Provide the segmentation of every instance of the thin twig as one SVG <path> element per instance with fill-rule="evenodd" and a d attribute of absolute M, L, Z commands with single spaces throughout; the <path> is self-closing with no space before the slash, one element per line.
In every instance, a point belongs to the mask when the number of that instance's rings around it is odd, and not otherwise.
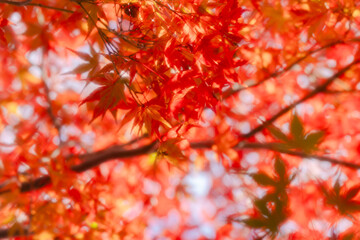
<path fill-rule="evenodd" d="M 358 164 L 353 163 L 325 156 L 310 154 L 298 151 L 284 149 L 276 147 L 276 143 L 254 143 L 242 142 L 236 146 L 236 148 L 241 149 L 251 148 L 252 149 L 265 149 L 289 155 L 301 157 L 301 158 L 312 159 L 327 162 L 338 165 L 354 169 L 360 169 L 360 165 Z"/>
<path fill-rule="evenodd" d="M 60 147 L 63 143 L 61 139 L 61 125 L 59 121 L 56 117 L 54 112 L 50 96 L 50 92 L 49 88 L 47 84 L 45 70 L 44 61 L 45 55 L 43 55 L 42 69 L 42 80 L 44 87 L 45 93 L 45 97 L 48 104 L 47 109 L 47 111 L 53 125 L 56 129 L 58 133 L 59 141 L 59 143 Z"/>
<path fill-rule="evenodd" d="M 0 0 L 0 3 L 2 3 L 17 6 L 21 7 L 28 6 L 32 6 L 44 8 L 50 9 L 54 10 L 59 11 L 70 13 L 74 13 L 76 11 L 74 11 L 67 9 L 60 8 L 52 6 L 46 5 L 39 3 L 33 3 L 32 0 L 28 0 L 20 2 L 4 0 Z"/>
<path fill-rule="evenodd" d="M 30 235 L 30 232 L 28 228 L 13 228 L 15 229 L 10 228 L 8 229 L 0 229 L 0 238 L 10 238 L 15 237 L 26 236 Z"/>
<path fill-rule="evenodd" d="M 28 5 L 30 3 L 31 3 L 32 0 L 16 1 L 0 0 L 0 3 L 4 3 L 13 5 L 17 6 L 21 6 Z"/>
<path fill-rule="evenodd" d="M 115 71 L 119 77 L 121 76 L 120 72 L 117 67 L 113 59 L 113 54 L 114 54 L 120 57 L 118 48 L 108 39 L 107 35 L 103 32 L 101 28 L 98 27 L 96 22 L 91 16 L 84 6 L 82 4 L 80 1 L 76 1 L 77 3 L 82 9 L 88 17 L 93 24 L 97 31 L 104 44 L 106 49 L 107 49 L 110 60 L 113 66 Z M 128 88 L 129 92 L 135 101 L 138 105 L 142 105 L 139 99 L 135 93 L 132 90 L 130 86 L 127 82 L 124 81 L 123 84 Z M 109 48 L 111 46 L 112 50 Z"/>
<path fill-rule="evenodd" d="M 127 150 L 125 150 L 116 146 L 111 147 L 94 153 L 81 155 L 78 157 L 85 160 L 81 163 L 77 165 L 72 166 L 71 169 L 76 172 L 80 173 L 90 169 L 110 160 L 121 158 L 128 158 L 145 154 L 151 151 L 157 143 L 156 141 L 153 142 L 149 144 L 138 148 Z"/>
<path fill-rule="evenodd" d="M 71 169 L 77 172 L 83 172 L 107 161 L 118 158 L 125 158 L 132 157 L 148 153 L 154 149 L 156 142 L 153 142 L 137 149 L 127 150 L 120 149 L 116 146 L 111 147 L 91 154 L 85 154 L 77 156 L 85 161 L 81 164 L 72 166 Z M 350 168 L 355 169 L 360 169 L 360 165 L 353 163 L 343 161 L 329 157 L 316 155 L 295 151 L 276 148 L 275 143 L 253 143 L 243 142 L 235 147 L 241 149 L 265 149 L 274 151 L 303 158 L 314 159 L 321 161 L 328 162 Z M 42 176 L 30 182 L 21 183 L 20 192 L 27 192 L 39 189 L 48 185 L 51 184 L 51 180 L 50 176 Z M 26 236 L 30 234 L 27 229 L 17 230 L 13 232 L 9 229 L 0 230 L 0 238 L 4 238 L 18 236 Z M 209 148 L 214 143 L 211 141 L 206 141 L 202 142 L 195 142 L 191 144 L 191 147 L 196 148 Z M 0 188 L 0 194 L 10 192 L 10 190 L 1 191 L 1 186 Z"/>
<path fill-rule="evenodd" d="M 350 89 L 352 90 L 327 90 L 323 92 L 326 94 L 343 94 L 356 93 L 360 93 L 360 90 L 354 89 Z"/>
<path fill-rule="evenodd" d="M 360 42 L 360 38 L 353 38 L 355 39 L 351 39 L 342 41 L 336 41 L 323 46 L 316 49 L 308 52 L 303 56 L 297 59 L 293 62 L 284 68 L 280 69 L 281 70 L 276 71 L 263 79 L 249 86 L 244 87 L 236 89 L 231 89 L 226 93 L 224 95 L 224 99 L 225 99 L 235 94 L 248 89 L 254 88 L 273 78 L 277 77 L 288 71 L 296 65 L 298 64 L 310 56 L 325 49 L 332 47 L 339 44 L 345 44 L 349 42 Z"/>
<path fill-rule="evenodd" d="M 345 67 L 329 78 L 322 84 L 318 86 L 303 97 L 297 101 L 291 104 L 284 108 L 274 115 L 269 119 L 265 121 L 260 125 L 255 128 L 248 133 L 241 136 L 243 138 L 249 138 L 253 136 L 257 133 L 261 131 L 265 128 L 271 124 L 280 117 L 282 116 L 298 105 L 315 96 L 319 93 L 324 92 L 330 84 L 356 64 L 360 63 L 360 59 L 354 61 L 350 64 Z"/>
<path fill-rule="evenodd" d="M 119 147 L 122 148 L 129 146 L 140 141 L 141 140 L 149 137 L 149 134 L 143 134 L 142 136 L 135 138 L 132 140 L 131 140 L 128 142 L 120 145 Z"/>
<path fill-rule="evenodd" d="M 298 151 L 291 150 L 287 150 L 282 148 L 277 147 L 277 143 L 251 143 L 243 141 L 238 144 L 233 148 L 236 149 L 260 149 L 269 150 L 273 151 L 303 158 L 312 159 L 327 162 L 338 165 L 354 169 L 360 169 L 360 164 L 357 164 L 325 156 L 310 154 Z M 198 141 L 200 142 L 196 142 L 190 143 L 190 147 L 194 149 L 205 149 L 210 148 L 216 143 L 213 141 Z"/>

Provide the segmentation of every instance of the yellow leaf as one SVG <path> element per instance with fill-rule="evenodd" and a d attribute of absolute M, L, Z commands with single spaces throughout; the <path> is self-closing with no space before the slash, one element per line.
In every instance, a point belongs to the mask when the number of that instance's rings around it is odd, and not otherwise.
<path fill-rule="evenodd" d="M 355 17 L 359 17 L 360 15 L 360 10 L 358 9 L 357 9 L 353 12 L 352 16 Z"/>
<path fill-rule="evenodd" d="M 157 157 L 157 152 L 152 152 L 154 153 L 149 154 L 149 164 L 151 165 L 155 164 Z"/>
<path fill-rule="evenodd" d="M 9 224 L 15 221 L 16 219 L 14 215 L 9 215 L 0 223 L 3 225 Z"/>
<path fill-rule="evenodd" d="M 39 234 L 35 236 L 34 237 L 35 240 L 50 240 L 54 239 L 54 234 L 51 234 L 53 233 L 46 231 L 44 231 Z"/>
<path fill-rule="evenodd" d="M 17 116 L 18 112 L 18 104 L 14 102 L 11 102 L 7 104 L 6 103 L 5 107 L 9 113 L 16 114 Z"/>
<path fill-rule="evenodd" d="M 164 125 L 169 128 L 171 128 L 171 127 L 170 123 L 165 120 L 157 110 L 155 106 L 151 106 L 146 109 L 146 113 L 153 119 L 160 122 Z"/>
<path fill-rule="evenodd" d="M 98 223 L 96 222 L 91 222 L 89 226 L 91 227 L 89 228 L 96 229 L 98 228 Z"/>
<path fill-rule="evenodd" d="M 41 81 L 42 80 L 38 78 L 33 75 L 26 70 L 20 70 L 18 75 L 22 83 L 24 83 L 39 84 Z"/>

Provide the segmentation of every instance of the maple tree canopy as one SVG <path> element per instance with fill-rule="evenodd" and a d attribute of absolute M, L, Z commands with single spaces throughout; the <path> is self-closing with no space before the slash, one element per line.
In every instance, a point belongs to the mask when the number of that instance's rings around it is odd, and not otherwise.
<path fill-rule="evenodd" d="M 32 0 L 0 0 L 0 238 L 47 240 L 52 239 L 187 239 L 338 239 L 347 240 L 360 238 L 360 171 L 360 1 L 354 0 Z"/>

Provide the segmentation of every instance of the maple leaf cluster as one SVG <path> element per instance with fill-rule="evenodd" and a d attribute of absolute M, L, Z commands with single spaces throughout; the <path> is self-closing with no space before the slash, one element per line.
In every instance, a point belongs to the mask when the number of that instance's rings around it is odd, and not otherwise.
<path fill-rule="evenodd" d="M 360 2 L 353 0 L 227 0 L 223 1 L 205 0 L 0 0 L 0 238 L 33 239 L 359 239 L 360 202 L 358 177 L 360 146 L 359 104 L 360 74 Z"/>

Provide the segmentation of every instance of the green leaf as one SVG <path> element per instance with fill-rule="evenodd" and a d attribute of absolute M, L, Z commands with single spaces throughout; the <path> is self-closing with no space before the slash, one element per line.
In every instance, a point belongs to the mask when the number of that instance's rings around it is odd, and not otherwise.
<path fill-rule="evenodd" d="M 296 114 L 295 114 L 292 119 L 290 126 L 290 130 L 291 134 L 296 140 L 300 140 L 304 138 L 304 130 L 303 125 L 301 121 Z"/>
<path fill-rule="evenodd" d="M 81 74 L 89 71 L 95 67 L 90 64 L 86 63 L 79 65 L 71 71 L 69 72 L 64 73 L 64 75 L 67 74 Z"/>
<path fill-rule="evenodd" d="M 320 187 L 320 189 L 324 195 L 326 199 L 329 199 L 331 194 L 326 187 L 322 184 L 318 187 Z"/>
<path fill-rule="evenodd" d="M 272 214 L 270 212 L 266 205 L 267 203 L 266 199 L 262 198 L 263 199 L 255 199 L 254 204 L 259 211 L 260 211 L 262 215 L 269 216 Z"/>
<path fill-rule="evenodd" d="M 355 234 L 351 232 L 352 233 L 349 233 L 344 236 L 343 236 L 342 240 L 353 240 L 355 238 Z"/>
<path fill-rule="evenodd" d="M 315 150 L 317 145 L 320 143 L 324 136 L 324 132 L 323 131 L 319 131 L 317 132 L 311 133 L 306 136 L 305 141 L 304 147 L 307 148 L 304 150 L 310 150 L 308 151 Z"/>
<path fill-rule="evenodd" d="M 90 223 L 90 228 L 93 229 L 97 229 L 98 227 L 98 223 L 93 221 L 93 222 Z"/>
<path fill-rule="evenodd" d="M 336 195 L 336 196 L 340 196 L 341 185 L 340 184 L 339 180 L 338 178 L 334 185 L 333 189 Z"/>
<path fill-rule="evenodd" d="M 255 218 L 249 218 L 242 221 L 242 222 L 246 224 L 248 227 L 257 228 L 262 228 L 266 226 L 266 222 L 265 224 L 264 220 Z"/>
<path fill-rule="evenodd" d="M 356 186 L 355 186 L 349 189 L 346 194 L 345 197 L 346 200 L 349 200 L 353 198 L 357 195 L 360 190 L 360 186 L 358 185 Z"/>
<path fill-rule="evenodd" d="M 69 48 L 66 48 L 78 56 L 85 61 L 89 62 L 90 61 L 92 57 L 88 54 L 83 52 L 76 51 Z"/>
<path fill-rule="evenodd" d="M 358 201 L 351 200 L 346 202 L 344 201 L 339 203 L 337 207 L 338 207 L 339 212 L 345 215 L 351 213 L 355 212 L 359 212 L 360 210 L 360 202 Z"/>
<path fill-rule="evenodd" d="M 271 177 L 264 173 L 255 173 L 257 174 L 253 174 L 252 177 L 254 180 L 255 181 L 260 185 L 265 186 L 274 186 L 276 184 L 276 180 L 275 182 Z"/>
<path fill-rule="evenodd" d="M 279 140 L 286 142 L 288 141 L 288 137 L 278 128 L 274 126 L 269 126 L 268 128 L 270 132 L 273 136 Z"/>
<path fill-rule="evenodd" d="M 284 162 L 281 158 L 277 156 L 275 160 L 275 170 L 277 174 L 281 179 L 285 178 L 286 174 L 286 167 Z"/>

